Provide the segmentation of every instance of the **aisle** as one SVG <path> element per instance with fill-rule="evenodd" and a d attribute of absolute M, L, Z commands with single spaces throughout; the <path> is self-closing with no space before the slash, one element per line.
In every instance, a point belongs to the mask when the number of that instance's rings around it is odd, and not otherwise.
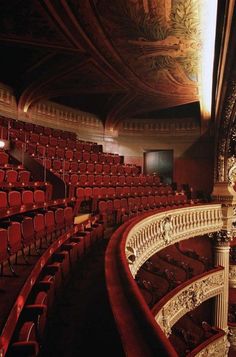
<path fill-rule="evenodd" d="M 105 356 L 122 357 L 124 356 L 118 334 L 117 334 L 112 315 L 108 302 L 108 299 L 105 287 L 104 264 L 104 257 L 107 241 L 103 240 L 100 244 L 90 255 L 83 264 L 83 270 L 77 268 L 64 291 L 62 297 L 55 307 L 51 317 L 49 320 L 44 347 L 39 357 L 87 357 L 94 356 L 94 348 L 96 351 L 96 355 Z"/>

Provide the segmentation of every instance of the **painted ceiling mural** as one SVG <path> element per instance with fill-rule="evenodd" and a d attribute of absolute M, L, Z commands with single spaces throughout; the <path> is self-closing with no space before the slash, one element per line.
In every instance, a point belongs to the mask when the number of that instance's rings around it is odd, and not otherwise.
<path fill-rule="evenodd" d="M 46 1 L 30 0 L 17 0 L 13 2 L 1 2 L 0 11 L 6 15 L 0 21 L 0 44 L 4 50 L 3 58 L 6 62 L 0 78 L 6 78 L 18 94 L 20 104 L 25 111 L 39 100 L 57 100 L 64 104 L 71 103 L 80 110 L 81 98 L 85 98 L 86 104 L 91 99 L 91 112 L 100 113 L 96 112 L 97 104 L 92 109 L 93 103 L 98 103 L 102 95 L 106 95 L 108 100 L 103 103 L 109 110 L 102 113 L 102 121 L 108 125 L 115 125 L 122 119 L 149 112 L 196 102 L 199 98 L 199 58 L 201 50 L 199 14 L 199 0 L 70 0 L 58 2 L 51 0 Z M 18 65 L 14 66 L 14 58 L 18 58 Z"/>
<path fill-rule="evenodd" d="M 186 94 L 186 88 L 188 88 L 188 94 L 198 95 L 198 75 L 199 51 L 201 47 L 200 38 L 199 9 L 199 1 L 193 0 L 115 0 L 108 2 L 105 0 L 98 0 L 94 2 L 105 29 L 114 45 L 129 65 L 140 77 L 157 91 L 176 94 Z"/>

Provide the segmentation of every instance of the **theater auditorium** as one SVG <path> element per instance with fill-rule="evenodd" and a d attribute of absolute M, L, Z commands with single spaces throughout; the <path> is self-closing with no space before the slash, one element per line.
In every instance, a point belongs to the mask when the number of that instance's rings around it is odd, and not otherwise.
<path fill-rule="evenodd" d="M 236 60 L 236 0 L 0 0 L 0 295 L 0 357 L 111 357 L 236 357 L 236 352 Z"/>

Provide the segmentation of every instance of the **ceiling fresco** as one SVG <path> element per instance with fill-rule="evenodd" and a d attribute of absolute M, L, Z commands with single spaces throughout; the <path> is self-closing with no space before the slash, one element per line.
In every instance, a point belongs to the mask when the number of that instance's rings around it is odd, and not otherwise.
<path fill-rule="evenodd" d="M 94 2 L 106 32 L 115 47 L 128 64 L 146 84 L 150 86 L 157 91 L 166 93 L 181 94 L 188 88 L 190 93 L 194 95 L 198 94 L 197 83 L 198 75 L 199 51 L 201 47 L 200 38 L 199 9 L 199 1 L 187 0 L 166 1 L 160 0 L 149 1 L 141 0 L 116 0 L 108 3 L 104 0 L 98 0 Z"/>
<path fill-rule="evenodd" d="M 20 109 L 27 111 L 31 105 L 43 100 L 52 100 L 83 109 L 83 98 L 86 98 L 85 108 L 90 101 L 91 111 L 100 116 L 105 125 L 113 126 L 125 118 L 154 113 L 158 118 L 158 111 L 199 101 L 199 62 L 201 51 L 199 12 L 199 0 L 77 0 L 57 1 L 17 0 L 13 2 L 1 2 L 0 11 L 5 14 L 0 20 L 0 45 L 5 54 L 0 60 L 0 80 L 11 85 L 17 94 Z M 109 103 L 103 111 L 98 103 L 100 98 L 106 96 Z"/>

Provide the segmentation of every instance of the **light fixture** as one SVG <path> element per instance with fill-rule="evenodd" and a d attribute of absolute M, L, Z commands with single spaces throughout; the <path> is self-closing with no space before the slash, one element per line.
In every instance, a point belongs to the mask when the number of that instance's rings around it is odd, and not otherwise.
<path fill-rule="evenodd" d="M 5 141 L 0 139 L 0 149 L 2 149 L 6 146 L 6 142 Z"/>

